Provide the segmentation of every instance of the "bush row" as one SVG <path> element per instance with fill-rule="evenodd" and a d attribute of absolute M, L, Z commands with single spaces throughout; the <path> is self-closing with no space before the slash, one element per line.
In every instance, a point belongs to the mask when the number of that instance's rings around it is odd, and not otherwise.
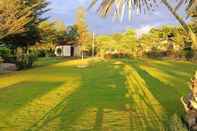
<path fill-rule="evenodd" d="M 179 51 L 169 51 L 171 50 L 165 51 L 153 50 L 143 53 L 142 56 L 145 56 L 151 58 L 160 58 L 167 57 L 174 58 L 185 59 L 189 61 L 190 60 L 193 58 L 196 52 L 197 51 L 195 51 L 191 48 L 184 48 L 183 50 Z M 126 53 L 121 52 L 117 53 L 105 53 L 101 55 L 101 54 L 96 55 L 99 56 L 103 57 L 107 59 L 118 58 L 133 58 L 133 55 L 129 53 Z"/>
<path fill-rule="evenodd" d="M 103 55 L 102 56 L 107 59 L 118 58 L 127 58 L 131 56 L 131 54 L 120 52 L 118 53 L 106 53 Z"/>
<path fill-rule="evenodd" d="M 38 57 L 54 56 L 54 51 L 53 49 L 45 48 L 38 49 L 36 48 L 31 48 L 27 49 L 26 47 L 26 49 L 22 48 L 17 48 L 16 50 L 12 50 L 6 47 L 0 47 L 0 55 L 5 63 L 12 63 L 16 64 L 16 65 L 19 70 L 29 68 L 31 68 L 34 62 L 37 58 Z"/>

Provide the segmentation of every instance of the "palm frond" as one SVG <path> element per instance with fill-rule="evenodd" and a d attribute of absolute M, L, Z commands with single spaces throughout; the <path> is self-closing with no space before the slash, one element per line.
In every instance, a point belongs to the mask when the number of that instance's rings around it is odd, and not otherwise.
<path fill-rule="evenodd" d="M 138 14 L 152 10 L 156 8 L 161 1 L 162 0 L 92 0 L 92 2 L 89 7 L 90 8 L 91 8 L 95 5 L 99 3 L 101 3 L 100 4 L 97 10 L 99 15 L 104 16 L 111 15 L 120 19 L 121 20 L 123 20 L 125 14 L 126 14 L 128 15 L 128 19 L 131 20 L 131 18 L 134 12 Z M 177 0 L 177 3 L 175 7 L 174 8 L 175 13 L 182 5 L 188 5 L 188 7 L 189 9 L 195 0 Z M 164 0 L 167 1 L 169 0 Z"/>

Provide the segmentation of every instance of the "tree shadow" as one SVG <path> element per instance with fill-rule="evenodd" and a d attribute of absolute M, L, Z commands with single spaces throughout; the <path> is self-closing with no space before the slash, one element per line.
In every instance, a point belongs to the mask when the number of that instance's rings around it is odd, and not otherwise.
<path fill-rule="evenodd" d="M 47 57 L 45 58 L 41 58 L 38 60 L 33 64 L 33 68 L 30 69 L 32 69 L 36 68 L 45 67 L 51 65 L 61 63 L 69 60 L 73 60 L 72 59 L 68 59 L 56 57 L 56 58 L 51 57 Z"/>
<path fill-rule="evenodd" d="M 51 125 L 52 122 L 58 121 L 58 124 L 56 124 L 56 130 L 65 130 L 67 131 L 76 129 L 81 130 L 103 130 L 102 126 L 104 113 L 104 109 L 110 109 L 118 111 L 126 111 L 125 106 L 128 102 L 128 100 L 125 96 L 127 90 L 125 87 L 125 78 L 121 72 L 121 65 L 114 66 L 111 62 L 99 62 L 94 66 L 87 69 L 81 70 L 80 74 L 81 80 L 81 84 L 79 88 L 75 92 L 69 96 L 64 98 L 61 102 L 47 113 L 38 121 L 31 127 L 30 126 L 29 130 L 41 130 L 46 128 Z M 85 118 L 89 121 L 93 121 L 91 127 L 83 126 L 77 123 L 82 116 L 85 111 L 94 108 L 98 110 L 94 112 L 96 117 L 97 118 Z"/>
<path fill-rule="evenodd" d="M 11 86 L 2 88 L 0 90 L 0 110 L 3 111 L 13 111 L 29 102 L 33 101 L 32 100 L 37 98 L 55 89 L 60 86 L 64 82 L 58 82 L 40 81 L 24 81 L 26 82 L 21 82 Z"/>
<path fill-rule="evenodd" d="M 66 109 L 62 112 L 61 117 L 61 123 L 60 125 L 61 129 L 71 129 L 72 131 L 72 126 L 87 108 L 97 108 L 97 116 L 96 120 L 98 120 L 96 126 L 91 128 L 98 129 L 102 129 L 102 120 L 104 114 L 103 111 L 105 109 L 121 110 L 125 110 L 125 105 L 128 101 L 125 97 L 126 92 L 127 94 L 127 90 L 125 87 L 124 81 L 124 77 L 121 73 L 120 75 L 121 70 L 121 66 L 114 66 L 110 63 L 106 62 L 104 64 L 102 63 L 97 63 L 95 68 L 92 68 L 83 72 L 82 71 L 81 77 L 82 79 L 81 84 L 81 88 L 70 97 L 69 102 Z"/>
<path fill-rule="evenodd" d="M 117 63 L 113 65 L 113 61 L 107 62 L 99 62 L 92 66 L 85 69 L 77 69 L 69 66 L 70 71 L 65 74 L 78 74 L 82 78 L 80 82 L 80 87 L 71 95 L 67 96 L 57 105 L 46 113 L 42 118 L 29 128 L 29 130 L 63 130 L 67 131 L 74 130 L 81 130 L 85 131 L 92 130 L 99 131 L 103 130 L 112 130 L 110 126 L 110 129 L 106 127 L 106 115 L 114 111 L 119 112 L 123 112 L 127 114 L 128 122 L 130 121 L 130 130 L 145 130 L 143 129 L 151 130 L 160 129 L 166 126 L 165 130 L 169 129 L 170 122 L 169 121 L 174 114 L 180 117 L 181 111 L 181 105 L 179 101 L 180 95 L 176 89 L 164 83 L 157 78 L 153 77 L 150 73 L 140 67 L 140 66 L 144 62 L 136 60 L 131 63 L 123 61 L 133 68 L 145 82 L 145 86 L 143 88 L 139 80 L 133 79 L 137 83 L 131 86 L 135 90 L 130 92 L 134 96 L 128 97 L 125 95 L 129 92 L 126 75 L 127 76 L 123 70 L 125 64 Z M 155 108 L 158 104 L 152 103 L 143 89 L 150 92 L 150 93 L 161 105 L 165 112 L 165 116 L 161 115 Z M 87 112 L 95 115 L 83 118 L 88 109 L 96 109 L 92 112 Z M 53 70 L 61 70 L 64 68 L 63 66 Z M 85 124 L 91 123 L 91 125 L 83 125 L 85 120 Z M 138 97 L 134 100 L 135 95 Z M 110 118 L 110 119 L 114 119 L 115 116 Z M 141 92 L 139 92 L 139 88 L 141 88 Z M 141 100 L 144 103 L 139 103 Z M 70 72 L 74 71 L 74 73 Z M 134 86 L 138 86 L 137 88 Z M 140 101 L 136 101 L 139 99 Z M 144 110 L 148 110 L 147 112 Z M 116 125 L 112 125 L 115 127 Z"/>
<path fill-rule="evenodd" d="M 147 86 L 143 79 L 138 73 L 132 66 L 132 65 L 125 63 L 124 72 L 127 77 L 126 81 L 128 89 L 128 95 L 130 98 L 131 102 L 129 114 L 130 128 L 131 131 L 134 130 L 161 130 L 161 128 L 165 127 L 162 118 L 163 120 L 163 108 L 158 101 L 147 88 Z"/>
<path fill-rule="evenodd" d="M 163 124 L 164 122 L 165 127 L 169 129 L 171 125 L 170 120 L 170 118 L 171 120 L 173 115 L 181 116 L 183 112 L 182 106 L 180 102 L 180 100 L 181 94 L 178 92 L 176 88 L 172 87 L 169 85 L 162 82 L 158 79 L 149 74 L 148 72 L 144 70 L 138 65 L 133 64 L 132 66 L 133 66 L 138 73 L 143 79 L 147 85 L 146 87 L 148 88 L 148 89 L 159 102 L 165 109 L 166 110 L 165 114 L 166 118 L 163 119 Z"/>
<path fill-rule="evenodd" d="M 190 77 L 190 75 L 194 73 L 194 72 L 197 68 L 196 64 L 190 62 L 176 61 L 153 61 L 155 62 L 151 62 L 151 65 L 169 73 L 173 73 L 171 74 L 173 75 L 177 76 L 176 75 L 180 76 L 184 78 Z M 172 70 L 169 70 L 170 69 Z"/>
<path fill-rule="evenodd" d="M 166 65 L 164 61 L 162 61 L 162 65 L 160 61 L 160 63 L 152 63 L 151 66 L 152 68 L 161 71 L 158 73 L 164 74 L 168 76 L 170 76 L 171 77 L 166 80 L 169 81 L 165 84 L 169 84 L 176 89 L 176 90 L 181 96 L 185 96 L 188 92 L 189 90 L 188 85 L 188 81 L 189 83 L 192 76 L 197 68 L 197 66 L 190 63 L 187 63 L 177 62 L 173 64 L 172 62 L 167 62 L 167 64 Z M 147 68 L 147 70 L 145 69 L 148 73 L 149 72 Z"/>
<path fill-rule="evenodd" d="M 149 74 L 149 73 L 138 66 L 133 66 L 139 74 L 145 81 L 148 86 L 146 86 L 150 88 L 149 89 L 152 93 L 153 94 L 158 98 L 159 101 L 160 99 L 161 105 L 163 102 L 164 107 L 168 108 L 170 112 L 173 112 L 177 109 L 172 108 L 172 109 L 169 108 L 167 103 L 169 102 L 172 101 L 172 106 L 174 102 L 174 106 L 175 106 L 177 102 L 179 103 L 181 102 L 178 102 L 180 100 L 181 94 L 179 94 L 177 90 L 169 85 L 162 82 L 158 79 Z M 169 99 L 170 101 L 168 101 Z"/>
<path fill-rule="evenodd" d="M 96 114 L 96 118 L 93 130 L 98 131 L 102 131 L 102 126 L 104 114 L 104 112 L 102 108 L 98 108 L 98 110 Z"/>

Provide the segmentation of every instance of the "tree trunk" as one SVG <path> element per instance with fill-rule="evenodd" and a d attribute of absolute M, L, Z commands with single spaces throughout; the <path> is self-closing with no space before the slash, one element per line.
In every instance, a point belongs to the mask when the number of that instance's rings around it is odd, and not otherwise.
<path fill-rule="evenodd" d="M 196 36 L 193 32 L 189 27 L 185 21 L 179 16 L 173 8 L 168 2 L 167 0 L 161 0 L 163 3 L 169 10 L 172 14 L 178 21 L 184 29 L 186 31 L 190 37 L 192 41 L 193 48 L 196 49 L 197 49 L 197 40 Z"/>
<path fill-rule="evenodd" d="M 189 33 L 190 30 L 188 26 L 184 20 L 177 14 L 173 8 L 168 2 L 167 0 L 161 0 L 163 3 L 169 10 L 172 14 L 179 22 L 187 33 Z"/>

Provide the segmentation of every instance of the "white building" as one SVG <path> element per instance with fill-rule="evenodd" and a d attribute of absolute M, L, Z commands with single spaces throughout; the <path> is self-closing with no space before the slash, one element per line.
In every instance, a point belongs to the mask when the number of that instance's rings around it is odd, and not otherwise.
<path fill-rule="evenodd" d="M 66 45 L 62 45 L 56 46 L 55 53 L 56 56 L 67 57 L 79 57 L 80 55 L 80 47 L 76 45 L 72 44 L 64 44 Z"/>

